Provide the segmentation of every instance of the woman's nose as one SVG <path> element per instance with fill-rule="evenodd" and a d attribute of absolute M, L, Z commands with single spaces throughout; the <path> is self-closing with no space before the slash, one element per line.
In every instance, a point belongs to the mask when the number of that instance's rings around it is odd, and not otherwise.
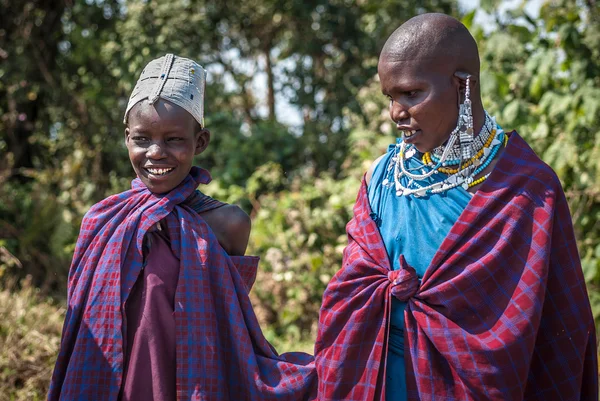
<path fill-rule="evenodd" d="M 163 158 L 165 157 L 165 153 L 163 147 L 156 143 L 152 143 L 148 148 L 146 154 L 147 157 L 153 159 L 158 159 Z"/>
<path fill-rule="evenodd" d="M 390 116 L 393 121 L 398 124 L 401 124 L 410 118 L 407 108 L 400 103 L 394 100 L 390 100 Z"/>

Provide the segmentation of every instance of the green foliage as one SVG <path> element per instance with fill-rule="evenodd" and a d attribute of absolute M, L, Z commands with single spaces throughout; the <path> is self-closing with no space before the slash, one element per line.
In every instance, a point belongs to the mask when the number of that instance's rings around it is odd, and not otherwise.
<path fill-rule="evenodd" d="M 275 121 L 259 121 L 245 129 L 241 129 L 242 124 L 238 121 L 232 120 L 230 115 L 222 113 L 207 118 L 207 125 L 222 128 L 229 123 L 230 127 L 224 134 L 222 131 L 212 130 L 211 141 L 208 149 L 197 159 L 201 165 L 213 166 L 210 170 L 212 175 L 227 185 L 244 185 L 257 168 L 267 162 L 273 162 L 279 164 L 286 171 L 290 171 L 302 164 L 303 157 L 299 138 L 291 133 L 287 127 Z M 237 131 L 235 136 L 227 133 Z"/>
<path fill-rule="evenodd" d="M 291 338 L 296 341 L 314 337 L 322 293 L 330 279 L 341 266 L 341 253 L 347 241 L 343 230 L 351 215 L 351 202 L 347 201 L 355 197 L 358 189 L 358 180 L 354 178 L 337 181 L 325 173 L 316 178 L 298 176 L 290 183 L 292 190 L 275 193 L 268 193 L 258 198 L 260 206 L 254 219 L 250 253 L 263 256 L 254 294 L 265 321 L 279 336 Z"/>
<path fill-rule="evenodd" d="M 24 185 L 4 184 L 3 188 L 9 196 L 5 202 L 0 203 L 0 232 L 2 236 L 0 240 L 0 283 L 6 286 L 25 273 L 36 277 L 37 281 L 45 292 L 59 288 L 63 289 L 62 281 L 66 278 L 75 240 L 77 233 L 76 228 L 81 220 L 62 205 L 58 198 L 37 182 Z"/>
<path fill-rule="evenodd" d="M 293 1 L 254 0 L 240 2 L 114 0 L 41 2 L 0 0 L 0 191 L 0 285 L 15 291 L 0 293 L 0 316 L 7 324 L 0 327 L 0 381 L 16 388 L 0 392 L 16 399 L 41 399 L 58 336 L 62 309 L 35 296 L 30 287 L 19 293 L 13 284 L 26 276 L 44 294 L 64 294 L 68 269 L 81 218 L 93 203 L 108 195 L 126 189 L 133 175 L 123 143 L 122 112 L 140 69 L 152 58 L 171 52 L 196 59 L 210 71 L 206 97 L 207 124 L 212 136 L 208 150 L 197 158 L 197 163 L 210 170 L 215 180 L 205 190 L 223 201 L 240 204 L 254 219 L 249 251 L 262 257 L 259 274 L 251 297 L 267 336 L 278 348 L 311 350 L 323 288 L 341 264 L 345 229 L 363 172 L 394 140 L 385 97 L 381 95 L 376 75 L 377 54 L 387 35 L 409 16 L 426 11 L 456 12 L 456 3 L 449 0 L 408 1 Z M 463 17 L 479 43 L 482 63 L 481 86 L 485 106 L 504 128 L 518 130 L 559 175 L 569 201 L 595 316 L 600 319 L 600 185 L 600 17 L 598 9 L 573 0 L 553 0 L 543 4 L 539 18 L 533 19 L 521 7 L 502 18 L 495 14 L 498 27 L 486 32 L 474 22 L 475 12 Z M 286 108 L 276 108 L 284 97 L 301 116 L 302 123 L 292 128 L 284 124 Z M 29 350 L 19 366 L 14 359 L 16 346 Z M 500 1 L 486 0 L 481 5 L 493 14 Z M 32 327 L 45 338 L 23 335 Z M 4 305 L 21 305 L 13 311 Z"/>

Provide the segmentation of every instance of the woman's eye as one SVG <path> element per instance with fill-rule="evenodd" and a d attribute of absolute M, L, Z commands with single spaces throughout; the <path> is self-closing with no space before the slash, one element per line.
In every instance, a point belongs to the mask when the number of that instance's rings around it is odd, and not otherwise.
<path fill-rule="evenodd" d="M 405 94 L 407 97 L 411 98 L 417 95 L 418 91 L 414 90 L 415 91 L 406 91 Z"/>
<path fill-rule="evenodd" d="M 147 141 L 147 137 L 141 136 L 133 136 L 132 139 L 133 141 L 138 142 L 142 142 Z"/>
<path fill-rule="evenodd" d="M 172 137 L 167 140 L 171 142 L 183 141 L 185 139 L 181 137 Z"/>

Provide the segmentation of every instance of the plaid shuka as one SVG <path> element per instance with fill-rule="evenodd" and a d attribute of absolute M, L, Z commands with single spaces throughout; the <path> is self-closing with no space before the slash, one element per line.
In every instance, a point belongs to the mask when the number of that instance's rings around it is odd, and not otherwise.
<path fill-rule="evenodd" d="M 518 134 L 513 133 L 505 150 L 492 173 L 472 199 L 441 245 L 420 283 L 413 269 L 401 259 L 401 270 L 391 271 L 387 253 L 375 222 L 371 219 L 366 186 L 364 180 L 354 210 L 354 217 L 347 226 L 349 244 L 345 250 L 342 269 L 334 276 L 324 294 L 315 353 L 318 378 L 318 400 L 385 400 L 385 366 L 391 295 L 408 302 L 405 312 L 405 359 L 409 400 L 598 400 L 597 365 L 595 330 L 567 203 L 559 181 L 553 171 L 541 161 Z"/>
<path fill-rule="evenodd" d="M 247 292 L 255 277 L 256 259 L 227 256 L 208 226 L 186 202 L 199 183 L 209 183 L 208 171 L 193 167 L 191 173 L 176 189 L 165 195 L 154 195 L 137 179 L 133 181 L 131 190 L 110 197 L 93 206 L 83 220 L 69 276 L 68 305 L 61 345 L 48 396 L 48 400 L 117 400 L 122 383 L 126 326 L 124 305 L 143 265 L 142 245 L 145 233 L 159 221 L 165 219 L 173 252 L 180 260 L 179 280 L 175 297 L 177 388 L 177 400 L 305 400 L 315 388 L 316 376 L 312 357 L 303 353 L 277 354 L 264 337 L 254 314 Z"/>

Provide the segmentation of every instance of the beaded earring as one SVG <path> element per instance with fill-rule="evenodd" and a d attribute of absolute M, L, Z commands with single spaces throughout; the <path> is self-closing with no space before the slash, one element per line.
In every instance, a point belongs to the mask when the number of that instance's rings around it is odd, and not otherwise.
<path fill-rule="evenodd" d="M 467 160 L 473 157 L 471 144 L 472 144 L 474 137 L 473 119 L 472 110 L 472 105 L 470 97 L 470 76 L 467 76 L 465 86 L 465 96 L 464 100 L 459 107 L 459 116 L 457 125 L 461 150 L 461 155 L 463 160 Z"/>

